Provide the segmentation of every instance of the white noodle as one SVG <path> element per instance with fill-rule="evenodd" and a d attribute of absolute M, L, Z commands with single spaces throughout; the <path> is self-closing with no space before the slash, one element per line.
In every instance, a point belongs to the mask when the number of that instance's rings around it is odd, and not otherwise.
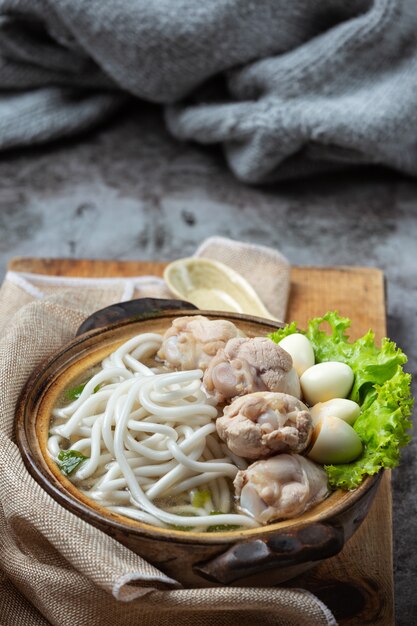
<path fill-rule="evenodd" d="M 62 443 L 63 439 L 61 436 L 57 435 L 50 435 L 48 441 L 47 445 L 49 453 L 54 457 L 57 457 L 60 451 L 60 444 Z"/>
<path fill-rule="evenodd" d="M 170 372 L 149 367 L 140 360 L 154 356 L 163 338 L 153 332 L 135 336 L 125 343 L 103 361 L 101 370 L 90 379 L 75 402 L 53 411 L 54 421 L 48 443 L 49 453 L 60 463 L 58 456 L 61 450 L 70 449 L 85 455 L 87 459 L 71 474 L 71 478 L 86 495 L 115 513 L 161 527 L 177 526 L 203 531 L 211 526 L 226 525 L 253 527 L 257 525 L 252 518 L 240 513 L 233 513 L 230 480 L 234 478 L 239 467 L 245 467 L 245 461 L 231 454 L 218 438 L 215 425 L 217 410 L 203 392 L 201 380 L 203 374 L 201 370 Z M 203 495 L 199 495 L 198 488 L 203 489 Z M 194 497 L 199 506 L 192 505 Z"/>

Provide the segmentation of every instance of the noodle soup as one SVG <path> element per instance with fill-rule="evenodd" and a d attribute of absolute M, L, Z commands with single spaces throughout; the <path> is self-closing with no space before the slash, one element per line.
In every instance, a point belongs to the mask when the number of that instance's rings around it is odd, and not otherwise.
<path fill-rule="evenodd" d="M 327 475 L 351 470 L 351 477 L 358 477 L 358 483 L 349 487 L 348 491 L 335 488 L 337 484 L 329 482 L 333 489 L 328 498 L 301 513 L 291 512 L 292 517 L 284 517 L 282 507 L 265 522 L 259 518 L 254 528 L 240 524 L 239 529 L 231 530 L 232 524 L 219 525 L 217 516 L 210 516 L 211 524 L 205 528 L 218 532 L 199 532 L 199 527 L 184 525 L 183 518 L 176 524 L 162 522 L 159 526 L 139 521 L 113 512 L 88 496 L 115 458 L 102 443 L 102 453 L 110 459 L 87 478 L 78 481 L 77 473 L 84 465 L 76 458 L 57 464 L 59 452 L 71 449 L 71 444 L 87 438 L 93 425 L 84 434 L 73 432 L 68 439 L 58 432 L 60 439 L 54 443 L 52 430 L 69 422 L 78 407 L 59 415 L 56 410 L 68 409 L 78 398 L 70 398 L 62 391 L 78 387 L 77 396 L 89 378 L 102 370 L 101 363 L 118 347 L 138 333 L 158 334 L 158 345 L 179 316 L 230 321 L 249 339 L 270 336 L 277 344 L 295 325 L 280 329 L 277 324 L 232 314 L 221 315 L 210 312 L 177 311 L 170 313 L 159 312 L 144 319 L 128 321 L 76 338 L 54 354 L 34 372 L 27 384 L 18 403 L 16 418 L 16 437 L 26 466 L 31 475 L 57 503 L 85 521 L 118 541 L 173 579 L 188 587 L 236 584 L 253 586 L 278 584 L 308 569 L 315 560 L 327 558 L 337 553 L 359 526 L 370 506 L 383 472 L 366 478 L 361 483 L 357 469 L 363 461 L 362 457 L 350 465 L 325 467 Z M 369 336 L 351 344 L 344 336 L 335 344 L 336 329 L 340 328 L 340 320 L 330 318 L 330 323 L 337 326 L 332 334 L 316 333 L 315 328 L 322 320 L 311 320 L 307 336 L 312 342 L 317 362 L 328 359 L 343 360 L 338 354 L 350 350 L 346 359 L 360 381 L 360 362 L 351 359 L 351 350 L 378 374 L 389 364 L 388 378 L 393 376 L 392 361 L 403 358 L 402 352 L 392 352 L 392 344 L 388 341 L 381 349 L 363 350 L 364 345 L 369 347 Z M 230 492 L 231 512 L 242 506 L 242 496 L 234 491 L 240 474 L 247 479 L 246 484 L 253 484 L 253 469 L 269 464 L 275 468 L 281 456 L 308 459 L 308 451 L 294 454 L 273 454 L 264 460 L 247 459 L 248 469 L 239 471 Z M 373 405 L 368 402 L 355 424 L 368 422 L 372 441 L 365 434 L 367 469 L 373 441 L 378 442 L 378 433 L 371 432 Z M 206 501 L 206 485 L 200 485 L 192 491 L 199 496 L 192 502 L 188 495 L 187 502 L 201 507 L 201 498 L 209 511 L 220 509 L 212 489 L 213 510 Z M 154 505 L 163 510 L 184 503 L 179 498 L 168 493 L 152 501 Z M 154 358 L 157 345 L 135 358 L 149 368 L 162 367 Z M 383 395 L 384 388 L 397 389 L 401 381 L 407 382 L 407 375 L 400 372 L 402 378 L 398 382 L 398 374 L 377 389 L 386 407 L 387 394 Z M 218 405 L 220 417 L 215 420 L 217 424 L 241 397 Z M 225 457 L 227 452 L 222 445 L 237 445 L 237 440 L 227 442 L 213 432 L 210 437 L 216 438 Z M 399 413 L 391 402 L 385 410 L 390 429 L 393 423 L 390 416 Z M 104 400 L 89 416 L 104 414 L 108 403 Z M 104 380 L 91 391 L 83 397 L 97 395 L 106 386 Z M 408 402 L 408 396 L 394 393 L 392 399 Z M 91 458 L 91 449 L 85 446 L 80 452 L 84 457 Z M 281 545 L 291 548 L 277 554 L 275 547 Z M 268 422 L 264 413 L 258 421 L 265 427 Z M 130 508 L 146 514 L 145 508 L 135 505 Z M 268 486 L 278 479 L 275 472 L 273 481 L 268 473 Z M 122 377 L 116 381 L 107 380 L 108 385 L 126 380 Z M 145 442 L 142 433 L 135 436 L 138 441 Z M 246 510 L 245 514 L 255 520 L 254 514 Z M 198 364 L 188 369 L 205 369 Z M 179 372 L 180 368 L 171 366 L 169 370 Z M 226 482 L 231 489 L 231 479 L 225 477 Z M 375 455 L 375 467 L 381 458 Z M 126 487 L 119 487 L 120 492 L 128 491 Z M 388 353 L 389 361 L 380 357 Z M 317 536 L 318 528 L 326 531 Z M 142 490 L 146 493 L 148 486 L 143 484 Z M 114 500 L 109 506 L 118 506 Z M 230 421 L 235 419 L 229 411 Z M 367 386 L 371 394 L 374 388 Z"/>
<path fill-rule="evenodd" d="M 52 412 L 47 444 L 48 453 L 60 470 L 86 498 L 114 514 L 164 529 L 203 531 L 249 529 L 280 520 L 295 519 L 324 501 L 335 487 L 357 488 L 365 473 L 376 472 L 383 466 L 380 455 L 371 453 L 382 429 L 390 430 L 390 414 L 398 414 L 399 405 L 392 392 L 401 376 L 405 396 L 398 396 L 405 420 L 391 438 L 392 458 L 397 458 L 410 406 L 409 379 L 400 367 L 405 357 L 399 350 L 394 354 L 398 362 L 395 377 L 379 355 L 387 350 L 392 360 L 392 344 L 385 342 L 381 349 L 368 347 L 363 353 L 343 335 L 343 342 L 314 328 L 325 319 L 339 328 L 342 321 L 334 313 L 312 321 L 309 327 L 312 339 L 295 332 L 294 324 L 267 336 L 246 336 L 231 320 L 207 318 L 198 314 L 176 318 L 164 333 L 148 332 L 133 336 L 105 358 L 86 380 L 66 391 Z M 384 386 L 363 378 L 363 372 L 371 372 Z M 387 427 L 379 422 L 381 413 L 386 417 Z M 387 396 L 393 406 L 387 409 Z M 362 348 L 362 338 L 356 343 Z"/>

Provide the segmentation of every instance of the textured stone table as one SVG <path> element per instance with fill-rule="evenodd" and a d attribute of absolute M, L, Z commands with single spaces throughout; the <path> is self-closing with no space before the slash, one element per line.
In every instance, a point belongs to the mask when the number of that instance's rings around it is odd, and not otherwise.
<path fill-rule="evenodd" d="M 410 355 L 409 370 L 415 373 L 417 362 L 417 183 L 388 172 L 365 169 L 359 172 L 282 184 L 267 189 L 244 186 L 228 172 L 220 150 L 177 143 L 167 136 L 159 110 L 138 104 L 124 111 L 123 117 L 78 139 L 23 151 L 10 152 L 0 156 L 0 274 L 4 273 L 8 257 L 17 255 L 166 260 L 192 253 L 200 240 L 214 233 L 273 246 L 281 250 L 294 265 L 368 265 L 381 267 L 387 276 L 389 334 Z M 415 593 L 415 574 L 417 567 L 417 445 L 415 440 L 403 453 L 401 467 L 394 472 L 394 550 L 397 624 L 408 626 L 417 622 L 417 599 Z"/>

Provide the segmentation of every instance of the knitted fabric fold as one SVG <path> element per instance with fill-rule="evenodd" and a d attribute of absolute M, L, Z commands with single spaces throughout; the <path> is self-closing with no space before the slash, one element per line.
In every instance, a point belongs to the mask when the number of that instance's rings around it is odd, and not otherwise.
<path fill-rule="evenodd" d="M 176 138 L 223 146 L 230 168 L 241 179 L 254 184 L 361 164 L 382 164 L 416 176 L 415 146 L 417 139 L 417 13 L 414 0 L 324 0 L 320 2 L 273 0 L 235 0 L 198 3 L 188 0 L 121 1 L 95 0 L 0 0 L 0 149 L 34 144 L 78 133 L 115 114 L 129 96 L 164 105 L 167 126 Z"/>

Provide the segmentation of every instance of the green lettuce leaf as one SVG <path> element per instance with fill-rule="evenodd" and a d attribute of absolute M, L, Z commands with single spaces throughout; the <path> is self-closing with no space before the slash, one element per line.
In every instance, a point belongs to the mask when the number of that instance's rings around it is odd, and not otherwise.
<path fill-rule="evenodd" d="M 406 355 L 391 340 L 383 339 L 380 348 L 375 343 L 374 333 L 370 331 L 354 342 L 350 342 L 347 332 L 351 324 L 350 319 L 341 317 L 335 312 L 328 312 L 322 317 L 315 318 L 309 321 L 306 331 L 299 330 L 295 322 L 271 334 L 270 337 L 277 343 L 286 336 L 298 332 L 305 334 L 312 344 L 317 363 L 325 361 L 340 361 L 349 364 L 355 375 L 354 384 L 349 397 L 361 406 L 362 411 L 355 423 L 354 428 L 364 444 L 364 451 L 358 459 L 351 463 L 325 466 L 331 487 L 347 489 L 353 489 L 361 483 L 365 475 L 375 474 L 382 468 L 392 468 L 398 465 L 400 456 L 400 448 L 408 443 L 410 437 L 407 431 L 411 426 L 410 416 L 412 411 L 413 403 L 410 390 L 411 376 L 403 371 L 403 365 L 407 360 Z M 323 329 L 323 325 L 327 325 L 327 331 Z"/>

